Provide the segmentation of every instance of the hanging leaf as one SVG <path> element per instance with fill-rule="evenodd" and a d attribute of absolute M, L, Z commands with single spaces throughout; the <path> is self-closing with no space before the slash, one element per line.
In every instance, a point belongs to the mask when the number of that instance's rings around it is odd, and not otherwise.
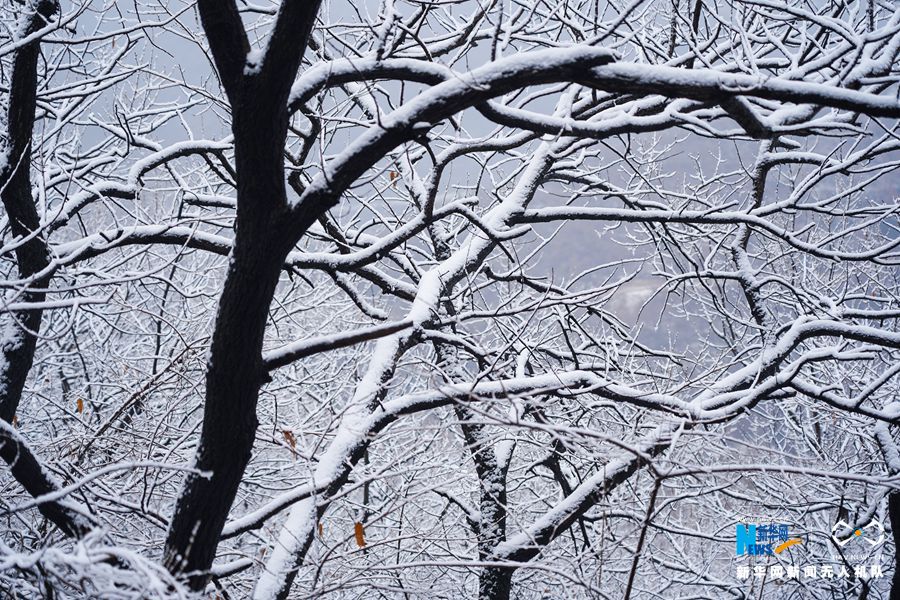
<path fill-rule="evenodd" d="M 287 444 L 291 447 L 292 451 L 296 451 L 296 439 L 294 435 L 291 430 L 286 429 L 282 431 L 285 440 Z"/>
<path fill-rule="evenodd" d="M 79 414 L 82 414 L 84 411 L 84 402 L 82 398 L 78 398 L 76 402 L 76 409 Z"/>
<path fill-rule="evenodd" d="M 361 548 L 365 547 L 364 528 L 362 523 L 356 522 L 354 526 L 354 531 L 357 545 Z"/>
<path fill-rule="evenodd" d="M 18 422 L 19 424 L 18 417 L 15 415 L 14 414 L 12 421 L 12 425 L 14 428 L 18 428 Z"/>
<path fill-rule="evenodd" d="M 324 537 L 324 532 L 323 525 L 320 521 L 318 524 L 318 533 L 320 537 Z"/>
<path fill-rule="evenodd" d="M 395 188 L 396 184 L 396 180 L 398 179 L 399 175 L 397 171 L 391 170 L 389 172 L 389 178 L 391 183 Z"/>

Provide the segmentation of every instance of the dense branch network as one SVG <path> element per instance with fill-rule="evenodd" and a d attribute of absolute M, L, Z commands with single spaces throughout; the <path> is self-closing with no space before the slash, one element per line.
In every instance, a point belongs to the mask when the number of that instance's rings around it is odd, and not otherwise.
<path fill-rule="evenodd" d="M 769 580 L 735 580 L 732 524 L 760 497 L 767 511 L 803 530 L 809 552 L 830 552 L 833 523 L 859 527 L 874 519 L 900 531 L 897 378 L 900 368 L 897 294 L 900 10 L 888 2 L 732 2 L 421 3 L 385 0 L 364 10 L 346 2 L 145 2 L 115 10 L 88 0 L 65 5 L 29 0 L 18 14 L 4 8 L 2 194 L 3 358 L 0 368 L 0 447 L 11 477 L 0 478 L 2 525 L 24 552 L 76 542 L 90 561 L 50 552 L 33 567 L 5 567 L 11 542 L 0 534 L 0 590 L 28 595 L 48 583 L 70 591 L 73 572 L 90 573 L 94 592 L 177 597 L 187 589 L 262 599 L 381 592 L 386 595 L 459 594 L 495 599 L 540 597 L 558 585 L 581 597 L 755 597 L 773 592 Z M 788 582 L 776 593 L 888 598 L 889 581 L 863 578 Z M 73 542 L 47 540 L 34 507 Z"/>

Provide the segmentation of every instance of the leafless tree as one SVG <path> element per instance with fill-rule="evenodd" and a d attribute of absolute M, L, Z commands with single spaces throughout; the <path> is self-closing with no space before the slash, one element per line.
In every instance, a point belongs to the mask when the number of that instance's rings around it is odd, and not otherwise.
<path fill-rule="evenodd" d="M 900 591 L 887 577 L 737 579 L 733 523 L 754 510 L 777 516 L 803 536 L 807 556 L 854 570 L 831 537 L 833 524 L 884 523 L 890 536 L 868 560 L 894 564 L 900 489 L 897 298 L 900 11 L 890 1 L 833 1 L 421 2 L 139 2 L 130 7 L 88 0 L 70 3 L 31 0 L 4 10 L 2 165 L 4 309 L 0 452 L 11 468 L 4 489 L 0 589 L 19 595 L 61 594 L 176 597 L 201 591 L 258 599 L 329 595 L 532 597 L 887 597 Z M 67 538 L 44 530 L 38 511 Z"/>

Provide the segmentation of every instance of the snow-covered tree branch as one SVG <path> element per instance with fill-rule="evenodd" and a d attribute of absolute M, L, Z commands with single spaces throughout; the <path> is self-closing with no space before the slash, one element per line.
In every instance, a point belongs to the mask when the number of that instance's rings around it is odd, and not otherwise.
<path fill-rule="evenodd" d="M 900 591 L 896 565 L 900 524 L 900 339 L 898 183 L 900 179 L 900 9 L 885 0 L 637 0 L 622 2 L 216 1 L 11 0 L 0 8 L 0 150 L 2 329 L 0 391 L 0 596 L 133 598 L 456 597 L 485 598 L 894 598 Z M 741 538 L 741 523 L 759 524 L 759 538 Z"/>

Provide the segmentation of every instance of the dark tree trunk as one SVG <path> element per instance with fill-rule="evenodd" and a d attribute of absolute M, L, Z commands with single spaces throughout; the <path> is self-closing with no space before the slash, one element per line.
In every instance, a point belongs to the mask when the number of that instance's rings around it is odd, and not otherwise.
<path fill-rule="evenodd" d="M 515 570 L 511 568 L 496 567 L 492 567 L 481 572 L 479 579 L 479 596 L 480 600 L 509 600 L 511 592 L 511 581 Z"/>
<path fill-rule="evenodd" d="M 166 546 L 165 565 L 173 572 L 186 574 L 191 588 L 200 590 L 205 586 L 221 532 L 250 459 L 258 423 L 256 411 L 260 387 L 268 377 L 262 358 L 262 347 L 269 309 L 278 283 L 283 261 L 291 246 L 283 233 L 286 199 L 280 152 L 284 145 L 284 135 L 266 135 L 266 129 L 259 127 L 251 134 L 242 135 L 241 121 L 235 116 L 238 215 L 233 250 L 218 308 L 207 366 L 205 408 L 195 467 L 201 472 L 188 477 L 170 526 Z"/>
<path fill-rule="evenodd" d="M 10 81 L 7 128 L 8 163 L 0 168 L 0 198 L 8 216 L 11 230 L 19 244 L 15 251 L 19 277 L 26 282 L 16 302 L 35 303 L 45 300 L 45 290 L 49 280 L 49 253 L 47 243 L 39 231 L 40 221 L 31 189 L 31 146 L 36 106 L 37 66 L 41 40 L 37 39 L 16 50 Z M 0 417 L 5 423 L 0 430 L 0 456 L 10 467 L 13 477 L 35 498 L 59 490 L 59 485 L 12 427 L 28 375 L 32 367 L 42 319 L 42 309 L 35 309 L 12 312 L 2 334 L 3 367 L 0 371 Z M 80 537 L 92 528 L 91 519 L 78 511 L 73 503 L 63 499 L 39 504 L 39 511 L 68 536 Z M 28 20 L 23 33 L 27 36 L 43 28 L 58 10 L 56 0 L 45 0 L 34 5 L 36 13 L 22 16 Z"/>
<path fill-rule="evenodd" d="M 286 193 L 283 158 L 288 122 L 286 95 L 297 67 L 282 88 L 275 87 L 264 71 L 257 75 L 243 75 L 243 56 L 237 73 L 227 63 L 219 66 L 232 106 L 237 182 L 237 213 L 233 249 L 218 307 L 207 366 L 204 414 L 195 466 L 200 473 L 188 476 L 168 531 L 164 560 L 169 571 L 185 576 L 192 590 L 204 589 L 219 539 L 252 453 L 258 421 L 256 412 L 260 387 L 269 379 L 261 354 L 269 312 L 284 260 L 297 239 L 288 234 L 291 224 Z M 225 26 L 210 18 L 210 13 L 217 19 L 224 18 L 219 7 L 204 12 L 204 27 Z"/>
<path fill-rule="evenodd" d="M 506 540 L 507 520 L 507 474 L 506 465 L 499 464 L 490 438 L 483 425 L 477 423 L 470 410 L 462 404 L 458 404 L 454 407 L 460 421 L 462 432 L 480 482 L 480 519 L 477 532 L 479 560 L 490 561 L 498 544 Z M 511 582 L 515 569 L 496 566 L 483 566 L 479 575 L 479 600 L 508 600 L 511 592 Z"/>
<path fill-rule="evenodd" d="M 1 195 L 13 235 L 23 241 L 15 251 L 19 274 L 22 279 L 29 279 L 45 270 L 49 263 L 47 243 L 40 234 L 35 234 L 41 224 L 32 195 L 30 178 L 31 146 L 36 103 L 37 69 L 40 41 L 35 40 L 16 51 L 11 79 L 8 115 L 8 163 L 0 172 Z M 43 312 L 39 309 L 13 312 L 11 325 L 5 332 L 1 347 L 6 366 L 0 373 L 0 418 L 11 424 L 15 415 L 28 374 L 32 365 Z M 39 30 L 58 9 L 55 3 L 48 0 L 37 5 L 38 11 L 25 29 L 26 35 Z M 45 299 L 46 276 L 35 279 L 22 294 L 19 302 L 40 302 Z"/>
<path fill-rule="evenodd" d="M 237 183 L 237 209 L 234 246 L 218 308 L 207 367 L 204 415 L 195 466 L 201 473 L 189 475 L 177 502 L 166 541 L 164 561 L 170 572 L 185 576 L 192 589 L 201 590 L 205 587 L 221 533 L 250 458 L 258 424 L 256 412 L 260 386 L 269 378 L 261 356 L 269 308 L 277 286 L 283 260 L 316 215 L 301 226 L 291 222 L 286 195 L 283 158 L 289 118 L 287 100 L 318 11 L 319 1 L 283 0 L 260 64 L 248 70 L 247 59 L 250 46 L 235 0 L 198 0 L 197 5 L 222 85 L 232 107 Z"/>
<path fill-rule="evenodd" d="M 250 457 L 257 425 L 256 409 L 260 387 L 264 376 L 261 357 L 262 341 L 268 309 L 278 280 L 280 264 L 272 266 L 260 248 L 241 251 L 236 248 L 220 301 L 206 377 L 206 403 L 195 467 L 202 473 L 189 476 L 170 526 L 167 542 L 166 566 L 174 572 L 186 573 L 193 588 L 202 589 L 207 579 L 206 572 L 212 564 L 219 538 Z"/>
<path fill-rule="evenodd" d="M 51 477 L 21 437 L 9 426 L 0 427 L 0 456 L 10 467 L 13 476 L 33 498 L 59 490 L 59 486 L 56 480 Z M 93 528 L 94 524 L 91 518 L 77 509 L 73 504 L 64 499 L 43 503 L 38 506 L 39 511 L 69 537 L 81 537 Z"/>

